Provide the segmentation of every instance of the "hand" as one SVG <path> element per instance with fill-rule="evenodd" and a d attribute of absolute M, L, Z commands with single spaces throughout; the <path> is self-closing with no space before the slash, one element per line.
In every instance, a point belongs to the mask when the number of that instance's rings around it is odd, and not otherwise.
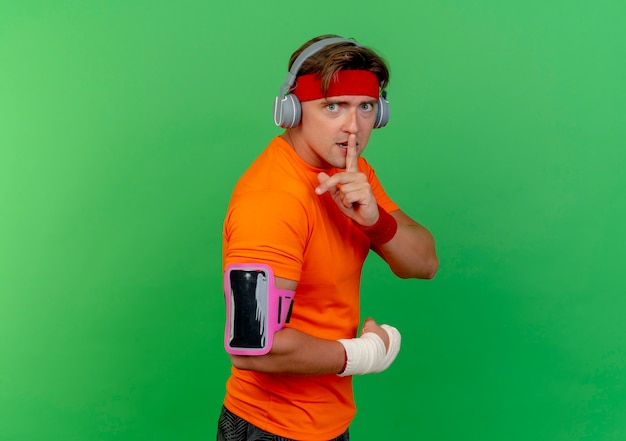
<path fill-rule="evenodd" d="M 328 192 L 339 208 L 345 215 L 361 225 L 366 226 L 372 226 L 378 219 L 379 214 L 377 203 L 366 175 L 358 171 L 358 156 L 356 142 L 356 135 L 351 134 L 348 139 L 346 159 L 346 167 L 345 172 L 336 173 L 332 177 L 323 172 L 318 174 L 318 179 L 320 184 L 316 189 L 316 194 L 321 195 Z"/>
<path fill-rule="evenodd" d="M 373 319 L 367 318 L 361 332 L 361 336 L 357 338 L 338 340 L 345 349 L 346 362 L 343 370 L 338 373 L 339 376 L 360 375 L 364 374 L 381 372 L 385 370 L 392 364 L 400 350 L 401 344 L 401 336 L 398 330 L 391 326 L 384 324 L 379 326 Z"/>
<path fill-rule="evenodd" d="M 386 350 L 390 349 L 389 348 L 390 340 L 388 332 L 380 326 L 379 326 L 375 320 L 371 318 L 367 318 L 364 322 L 363 326 L 361 330 L 361 335 L 368 332 L 372 332 L 376 334 L 381 338 L 385 345 Z"/>

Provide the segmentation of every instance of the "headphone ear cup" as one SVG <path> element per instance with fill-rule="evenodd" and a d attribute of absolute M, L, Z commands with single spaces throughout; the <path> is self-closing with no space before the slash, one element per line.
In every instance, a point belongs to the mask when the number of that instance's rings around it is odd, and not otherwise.
<path fill-rule="evenodd" d="M 284 128 L 291 128 L 295 127 L 300 123 L 301 117 L 301 105 L 298 98 L 293 94 L 288 94 L 283 97 L 276 97 L 274 105 L 274 121 L 277 126 Z"/>
<path fill-rule="evenodd" d="M 378 102 L 376 113 L 376 120 L 375 118 L 374 128 L 381 128 L 388 124 L 389 118 L 389 103 L 385 96 L 380 96 Z"/>

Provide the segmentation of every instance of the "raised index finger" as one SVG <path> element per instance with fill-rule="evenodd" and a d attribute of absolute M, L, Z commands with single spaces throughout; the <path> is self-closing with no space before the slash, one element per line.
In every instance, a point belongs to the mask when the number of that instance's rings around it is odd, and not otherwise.
<path fill-rule="evenodd" d="M 356 134 L 351 134 L 348 139 L 348 142 L 346 158 L 346 172 L 358 172 L 358 157 L 356 139 Z"/>

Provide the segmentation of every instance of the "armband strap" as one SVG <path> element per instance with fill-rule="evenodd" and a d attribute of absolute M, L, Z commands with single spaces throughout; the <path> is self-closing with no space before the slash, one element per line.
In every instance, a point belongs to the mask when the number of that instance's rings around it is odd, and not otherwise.
<path fill-rule="evenodd" d="M 227 267 L 224 276 L 224 291 L 226 303 L 226 319 L 224 341 L 224 345 L 227 352 L 237 355 L 263 355 L 268 353 L 272 347 L 274 333 L 283 328 L 290 319 L 295 291 L 277 289 L 274 284 L 274 275 L 271 267 L 266 264 L 232 264 Z"/>
<path fill-rule="evenodd" d="M 395 236 L 398 227 L 396 219 L 379 205 L 378 204 L 379 213 L 379 217 L 376 223 L 370 226 L 365 226 L 359 225 L 359 227 L 369 238 L 371 242 L 377 245 L 381 245 L 390 241 Z"/>

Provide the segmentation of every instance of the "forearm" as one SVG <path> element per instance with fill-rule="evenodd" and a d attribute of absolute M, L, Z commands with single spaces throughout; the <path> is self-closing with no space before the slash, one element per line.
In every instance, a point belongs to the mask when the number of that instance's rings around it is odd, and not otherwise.
<path fill-rule="evenodd" d="M 401 211 L 395 211 L 390 214 L 396 219 L 398 226 L 396 234 L 389 242 L 375 247 L 375 251 L 387 262 L 394 274 L 402 278 L 430 279 L 434 277 L 440 264 L 436 254 L 434 237 L 426 228 L 411 219 Z"/>
<path fill-rule="evenodd" d="M 234 366 L 240 369 L 268 373 L 277 373 L 297 375 L 312 375 L 337 374 L 342 370 L 345 362 L 345 353 L 343 345 L 337 341 L 333 340 L 320 339 L 291 328 L 285 328 L 275 333 L 272 349 L 268 354 L 260 356 L 249 356 L 231 355 L 231 359 Z"/>

